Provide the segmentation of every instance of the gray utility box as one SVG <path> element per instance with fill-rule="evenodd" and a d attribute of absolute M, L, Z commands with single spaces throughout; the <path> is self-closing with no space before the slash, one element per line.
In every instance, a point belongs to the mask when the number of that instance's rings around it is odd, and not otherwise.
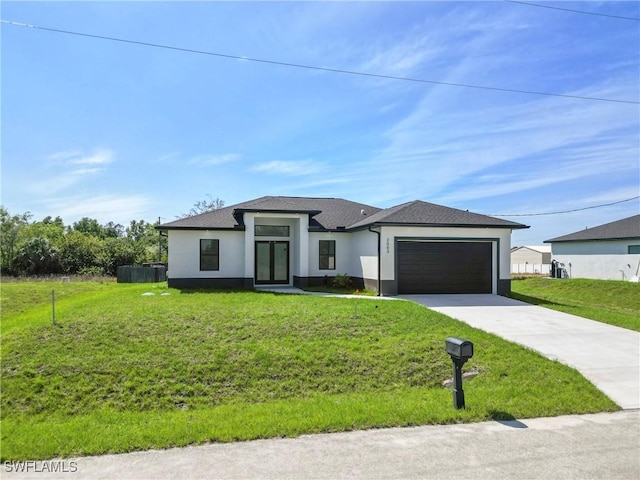
<path fill-rule="evenodd" d="M 463 360 L 467 360 L 473 356 L 473 346 L 472 342 L 456 337 L 448 337 L 446 340 L 446 352 L 454 359 Z"/>

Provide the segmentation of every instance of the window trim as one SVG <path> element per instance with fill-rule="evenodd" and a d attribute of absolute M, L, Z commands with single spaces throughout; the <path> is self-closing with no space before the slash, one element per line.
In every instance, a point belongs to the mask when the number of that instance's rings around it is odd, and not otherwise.
<path fill-rule="evenodd" d="M 319 262 L 318 266 L 320 270 L 336 270 L 336 240 L 319 240 L 318 246 Z M 329 253 L 322 253 L 322 242 L 328 242 L 329 246 Z M 326 259 L 326 267 L 323 267 L 323 259 Z M 333 261 L 333 266 L 331 266 L 331 258 Z"/>
<path fill-rule="evenodd" d="M 280 237 L 284 238 L 286 237 L 290 237 L 290 225 L 274 225 L 254 224 L 254 237 Z M 268 229 L 271 228 L 276 229 L 269 233 L 258 232 L 262 228 Z M 277 229 L 278 229 L 282 229 L 282 233 L 277 233 Z M 284 234 L 285 230 L 287 234 Z"/>
<path fill-rule="evenodd" d="M 220 270 L 219 239 L 200 239 L 200 271 L 218 271 Z M 216 268 L 203 268 L 203 257 L 216 257 Z M 203 246 L 203 242 L 213 242 L 215 253 L 208 252 L 204 254 Z"/>

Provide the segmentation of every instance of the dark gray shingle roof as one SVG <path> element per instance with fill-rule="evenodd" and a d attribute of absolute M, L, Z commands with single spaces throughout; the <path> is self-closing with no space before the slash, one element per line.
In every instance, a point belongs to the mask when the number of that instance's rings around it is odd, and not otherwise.
<path fill-rule="evenodd" d="M 529 227 L 519 223 L 448 207 L 422 201 L 416 200 L 383 210 L 355 224 L 350 228 L 356 228 L 374 224 L 409 225 L 442 226 L 491 227 L 521 229 Z"/>
<path fill-rule="evenodd" d="M 377 213 L 380 209 L 368 205 L 337 198 L 317 198 L 266 196 L 213 211 L 181 219 L 161 225 L 160 228 L 167 229 L 233 229 L 244 228 L 241 213 L 262 211 L 277 212 L 309 213 L 312 217 L 310 223 L 310 228 L 322 230 L 335 230 L 342 226 L 346 228 L 362 219 L 362 210 L 369 213 Z"/>
<path fill-rule="evenodd" d="M 585 241 L 610 240 L 634 238 L 640 238 L 640 214 L 634 216 L 580 231 L 551 239 L 545 241 L 545 243 L 558 242 Z"/>
<path fill-rule="evenodd" d="M 242 213 L 262 211 L 306 213 L 311 215 L 310 228 L 321 230 L 336 230 L 343 227 L 347 230 L 365 228 L 372 225 L 409 225 L 442 226 L 486 227 L 519 229 L 528 227 L 519 223 L 421 201 L 414 201 L 386 209 L 380 209 L 372 206 L 337 198 L 315 198 L 266 196 L 214 211 L 181 219 L 161 225 L 160 229 L 243 229 Z"/>

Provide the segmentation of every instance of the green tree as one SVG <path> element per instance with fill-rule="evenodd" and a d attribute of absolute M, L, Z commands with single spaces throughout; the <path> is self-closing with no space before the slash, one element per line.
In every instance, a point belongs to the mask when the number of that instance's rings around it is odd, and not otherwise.
<path fill-rule="evenodd" d="M 148 243 L 152 243 L 157 240 L 157 232 L 154 224 L 149 223 L 144 220 L 132 220 L 127 228 L 125 232 L 128 239 L 138 242 Z"/>
<path fill-rule="evenodd" d="M 47 224 L 53 224 L 57 225 L 63 229 L 64 229 L 64 223 L 61 217 L 57 216 L 54 220 L 51 216 L 46 216 L 42 221 L 42 223 Z"/>
<path fill-rule="evenodd" d="M 102 226 L 97 220 L 86 217 L 84 217 L 78 221 L 73 223 L 72 230 L 86 235 L 90 235 L 94 236 L 98 238 L 105 238 L 106 235 Z"/>
<path fill-rule="evenodd" d="M 102 226 L 97 220 L 85 217 L 66 228 L 61 217 L 48 216 L 37 222 L 31 222 L 32 214 L 13 215 L 5 208 L 0 206 L 0 267 L 4 274 L 46 274 L 51 273 L 80 274 L 88 272 L 115 275 L 119 265 L 146 263 L 158 260 L 159 246 L 161 255 L 166 259 L 167 239 L 156 228 L 160 222 L 150 223 L 142 220 L 132 221 L 126 229 L 121 225 L 110 221 Z"/>
<path fill-rule="evenodd" d="M 103 241 L 103 248 L 100 257 L 100 265 L 106 275 L 117 275 L 117 266 L 138 264 L 144 262 L 145 247 L 143 243 L 137 242 L 124 238 L 121 239 L 109 238 Z"/>
<path fill-rule="evenodd" d="M 28 225 L 31 214 L 27 212 L 21 215 L 12 215 L 4 206 L 0 206 L 0 268 L 2 272 L 9 271 L 9 274 L 19 246 L 19 240 L 22 230 Z"/>
<path fill-rule="evenodd" d="M 120 238 L 124 236 L 125 232 L 125 228 L 120 224 L 116 224 L 112 221 L 105 224 L 102 228 L 102 238 Z"/>
<path fill-rule="evenodd" d="M 166 235 L 156 229 L 160 222 L 149 223 L 142 220 L 138 221 L 132 220 L 126 230 L 126 237 L 134 241 L 141 242 L 145 247 L 145 252 L 143 262 L 150 262 L 166 260 L 167 244 L 167 239 Z M 161 258 L 159 260 L 159 254 Z"/>
<path fill-rule="evenodd" d="M 21 230 L 19 237 L 20 241 L 27 241 L 33 238 L 45 238 L 58 247 L 65 235 L 65 227 L 59 216 L 56 220 L 51 220 L 51 217 L 45 217 L 42 221 L 34 222 L 27 225 Z"/>
<path fill-rule="evenodd" d="M 87 235 L 77 231 L 70 231 L 64 236 L 60 249 L 60 260 L 62 271 L 68 274 L 73 274 L 78 273 L 84 270 L 101 267 L 101 256 L 103 247 L 100 239 L 92 235 Z"/>
<path fill-rule="evenodd" d="M 12 266 L 12 270 L 21 275 L 42 275 L 60 273 L 60 267 L 59 249 L 53 245 L 45 238 L 32 238 L 23 244 L 18 250 Z"/>

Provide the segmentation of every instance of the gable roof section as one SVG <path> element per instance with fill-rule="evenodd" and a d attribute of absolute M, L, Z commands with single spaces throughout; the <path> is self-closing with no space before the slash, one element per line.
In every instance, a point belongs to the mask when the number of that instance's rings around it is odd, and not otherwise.
<path fill-rule="evenodd" d="M 233 215 L 234 206 L 230 206 L 196 215 L 185 217 L 174 221 L 159 225 L 158 229 L 194 229 L 198 230 L 205 229 L 241 229 L 244 227 L 238 224 Z"/>
<path fill-rule="evenodd" d="M 351 226 L 352 229 L 362 228 L 374 225 L 403 225 L 467 227 L 485 227 L 518 229 L 529 228 L 528 226 L 519 223 L 457 209 L 417 200 L 386 209 L 368 217 Z"/>
<path fill-rule="evenodd" d="M 526 246 L 514 247 L 511 249 L 511 253 L 515 253 L 514 252 L 522 249 L 526 249 L 539 253 L 551 253 L 551 246 L 549 245 L 544 245 L 540 246 L 536 245 L 534 246 Z"/>
<path fill-rule="evenodd" d="M 368 205 L 337 198 L 317 198 L 267 196 L 209 212 L 184 218 L 160 225 L 159 229 L 240 229 L 244 229 L 243 216 L 244 212 L 307 213 L 310 217 L 309 230 L 355 230 L 377 225 L 402 225 L 472 227 L 486 227 L 520 229 L 528 226 L 509 221 L 421 201 L 414 201 L 386 209 L 381 209 Z"/>
<path fill-rule="evenodd" d="M 310 214 L 310 229 L 317 230 L 336 230 L 346 228 L 362 219 L 362 210 L 369 213 L 377 213 L 380 209 L 368 205 L 337 198 L 317 198 L 266 196 L 217 210 L 181 219 L 161 225 L 160 229 L 244 229 L 243 212 L 303 213 Z"/>
<path fill-rule="evenodd" d="M 276 197 L 263 197 L 261 198 L 235 207 L 235 212 L 240 213 L 247 211 L 253 212 L 302 213 L 308 213 L 310 217 L 310 228 L 317 230 L 333 230 L 347 228 L 354 223 L 359 221 L 363 216 L 361 211 L 377 213 L 380 209 L 372 206 L 337 198 Z"/>
<path fill-rule="evenodd" d="M 636 238 L 640 238 L 640 214 L 631 217 L 598 226 L 548 240 L 544 243 L 561 242 L 584 241 L 613 240 Z"/>

